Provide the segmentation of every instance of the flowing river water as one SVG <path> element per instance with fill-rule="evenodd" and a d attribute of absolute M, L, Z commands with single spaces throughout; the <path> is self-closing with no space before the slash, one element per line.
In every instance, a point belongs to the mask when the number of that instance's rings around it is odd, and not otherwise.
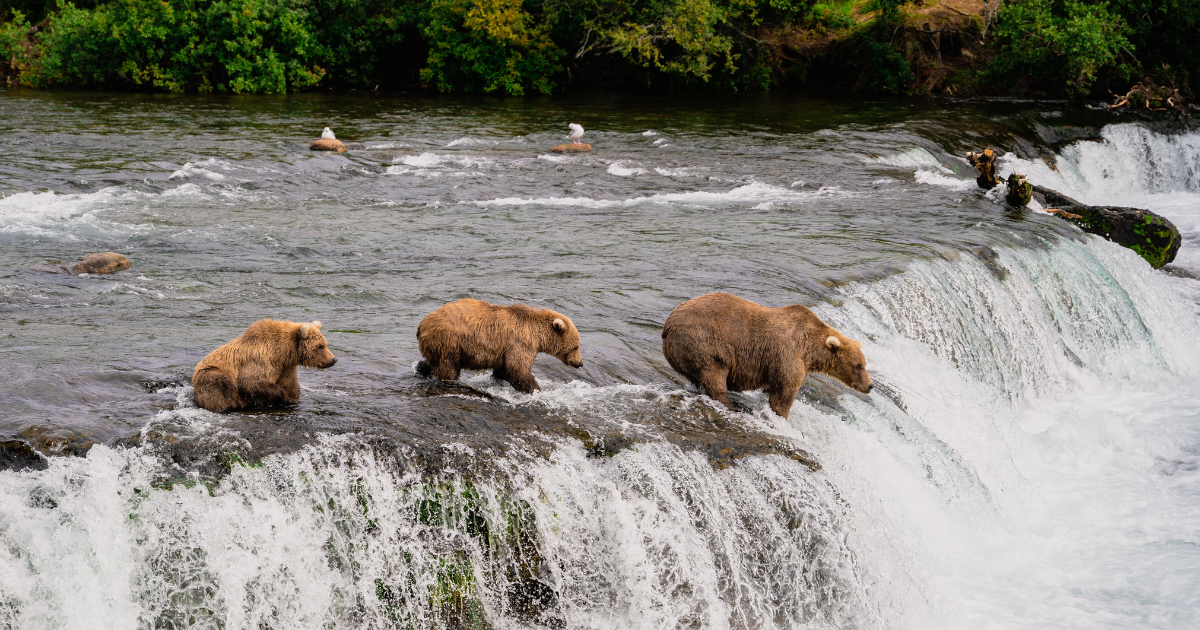
<path fill-rule="evenodd" d="M 571 96 L 545 100 L 300 95 L 244 99 L 0 91 L 0 628 L 1194 628 L 1200 625 L 1200 144 L 1200 135 L 1033 102 L 811 100 L 783 95 Z M 719 289 L 771 306 L 801 302 L 863 345 L 877 389 L 861 396 L 822 376 L 810 377 L 788 419 L 771 414 L 764 393 L 734 395 L 743 412 L 726 412 L 688 386 L 661 357 L 661 323 L 678 302 Z M 543 355 L 534 368 L 544 390 L 527 396 L 481 372 L 444 385 L 415 376 L 417 322 L 440 304 L 463 297 L 549 307 L 571 316 L 581 332 L 584 367 L 577 371 Z M 215 414 L 196 408 L 189 379 L 197 360 L 262 317 L 322 322 L 337 366 L 301 372 L 303 402 L 291 409 Z M 989 145 L 1006 152 L 1000 167 L 1088 202 L 1148 207 L 1172 219 L 1186 236 L 1176 263 L 1156 272 L 1134 254 L 1038 211 L 1006 212 L 998 193 L 979 190 L 961 154 Z M 91 252 L 122 251 L 134 269 L 96 278 L 51 272 Z M 367 148 L 340 155 L 306 151 L 324 125 Z M 571 121 L 584 124 L 593 154 L 551 155 Z"/>

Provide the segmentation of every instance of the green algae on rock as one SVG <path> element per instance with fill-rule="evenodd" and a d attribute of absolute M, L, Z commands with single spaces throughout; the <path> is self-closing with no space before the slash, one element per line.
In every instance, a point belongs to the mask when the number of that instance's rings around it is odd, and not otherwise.
<path fill-rule="evenodd" d="M 1133 250 L 1155 268 L 1160 268 L 1174 260 L 1182 242 L 1182 238 L 1176 226 L 1164 217 L 1148 210 L 1135 208 L 1087 205 L 1051 189 L 1039 186 L 1032 186 L 1037 199 L 1050 212 L 1077 225 L 1086 232 L 1094 234 Z"/>
<path fill-rule="evenodd" d="M 1155 268 L 1160 268 L 1174 260 L 1182 242 L 1180 232 L 1169 220 L 1148 210 L 1124 207 L 1092 206 L 1081 205 L 1062 208 L 1063 212 L 1075 216 L 1063 218 L 1077 225 L 1087 232 L 1098 235 L 1133 250 Z"/>
<path fill-rule="evenodd" d="M 1027 206 L 1031 200 L 1033 191 L 1032 186 L 1026 179 L 1024 175 L 1013 173 L 1008 178 L 1006 184 L 1007 188 L 1005 198 L 1010 205 L 1021 207 Z"/>

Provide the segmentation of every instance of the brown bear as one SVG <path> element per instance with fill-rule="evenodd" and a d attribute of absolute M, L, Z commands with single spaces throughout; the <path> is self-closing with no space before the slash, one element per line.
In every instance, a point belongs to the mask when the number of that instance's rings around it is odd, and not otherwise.
<path fill-rule="evenodd" d="M 799 305 L 770 308 L 718 291 L 698 297 L 677 306 L 668 317 L 663 329 L 663 353 L 673 368 L 705 391 L 708 396 L 736 411 L 727 391 L 767 390 L 771 409 L 781 417 L 787 417 L 800 387 L 810 371 L 825 374 L 862 393 L 869 393 L 873 387 L 867 371 L 860 343 L 847 338 L 823 322 L 809 308 Z"/>
<path fill-rule="evenodd" d="M 569 318 L 552 310 L 533 308 L 520 304 L 500 306 L 469 298 L 444 305 L 425 317 L 418 326 L 417 337 L 422 360 L 416 368 L 419 375 L 446 381 L 456 380 L 463 369 L 476 370 L 492 369 L 494 378 L 507 381 L 518 391 L 530 393 L 541 388 L 531 372 L 537 353 L 547 353 L 576 368 L 582 367 L 579 333 Z"/>
<path fill-rule="evenodd" d="M 275 406 L 300 402 L 300 389 L 297 376 L 297 366 L 323 369 L 333 366 L 338 360 L 329 350 L 319 322 L 301 323 L 263 319 L 252 324 L 242 335 L 212 352 L 196 365 L 193 376 L 193 385 L 198 404 L 205 409 L 218 412 L 255 406 Z"/>

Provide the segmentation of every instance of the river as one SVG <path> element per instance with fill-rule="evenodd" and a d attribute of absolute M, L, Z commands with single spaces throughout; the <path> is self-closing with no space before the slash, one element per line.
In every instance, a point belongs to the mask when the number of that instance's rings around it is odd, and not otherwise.
<path fill-rule="evenodd" d="M 348 94 L 242 98 L 0 90 L 0 628 L 1193 628 L 1200 625 L 1200 192 L 1200 134 L 1079 110 L 1065 103 L 920 99 L 814 99 L 778 94 L 643 96 L 596 93 L 525 99 Z M 661 355 L 661 323 L 679 302 L 718 289 L 772 306 L 802 302 L 863 347 L 877 389 L 862 396 L 825 377 L 811 376 L 787 419 L 771 414 L 764 393 L 734 394 L 742 412 L 720 409 L 676 375 Z M 571 316 L 582 334 L 583 369 L 541 355 L 533 369 L 544 390 L 526 396 L 480 372 L 448 385 L 415 376 L 417 322 L 442 303 L 466 297 L 552 308 Z M 295 408 L 216 414 L 196 408 L 189 381 L 195 363 L 264 317 L 322 323 L 337 366 L 300 372 L 303 401 Z M 1005 152 L 999 167 L 1087 202 L 1153 208 L 1185 233 L 1177 261 L 1157 272 L 1134 254 L 1039 211 L 1006 212 L 999 191 L 978 190 L 963 154 L 990 145 Z M 51 272 L 93 252 L 123 252 L 133 269 L 96 278 Z M 307 151 L 324 126 L 367 148 L 342 155 Z M 592 154 L 552 155 L 571 121 L 583 124 Z"/>

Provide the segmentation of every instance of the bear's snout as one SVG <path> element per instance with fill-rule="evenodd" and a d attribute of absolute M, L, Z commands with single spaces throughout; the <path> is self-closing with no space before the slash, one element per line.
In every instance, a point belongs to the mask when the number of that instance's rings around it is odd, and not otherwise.
<path fill-rule="evenodd" d="M 576 368 L 580 368 L 584 365 L 582 359 L 575 359 L 569 363 L 570 366 Z"/>
<path fill-rule="evenodd" d="M 331 367 L 337 363 L 338 359 L 335 357 L 331 357 L 328 362 L 324 365 L 323 364 L 322 368 L 327 368 Z"/>

